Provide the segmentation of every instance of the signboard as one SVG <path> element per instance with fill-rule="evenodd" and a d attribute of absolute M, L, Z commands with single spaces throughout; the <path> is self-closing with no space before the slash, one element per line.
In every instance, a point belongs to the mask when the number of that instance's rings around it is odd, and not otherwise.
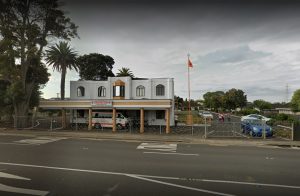
<path fill-rule="evenodd" d="M 93 100 L 91 104 L 92 106 L 97 107 L 112 107 L 112 101 L 108 100 Z"/>

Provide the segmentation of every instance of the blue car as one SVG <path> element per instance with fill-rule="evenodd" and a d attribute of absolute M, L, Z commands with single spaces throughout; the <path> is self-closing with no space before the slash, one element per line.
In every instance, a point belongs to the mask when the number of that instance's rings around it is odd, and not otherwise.
<path fill-rule="evenodd" d="M 262 137 L 264 128 L 265 128 L 266 136 L 267 137 L 271 137 L 273 136 L 273 132 L 271 127 L 267 125 L 264 126 L 261 121 L 255 118 L 251 119 L 246 119 L 241 122 L 241 125 L 242 133 L 251 135 L 253 137 Z"/>

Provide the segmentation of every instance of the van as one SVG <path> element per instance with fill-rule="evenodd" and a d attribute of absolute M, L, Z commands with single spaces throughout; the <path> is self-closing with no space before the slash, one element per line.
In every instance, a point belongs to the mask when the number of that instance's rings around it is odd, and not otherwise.
<path fill-rule="evenodd" d="M 99 129 L 103 127 L 111 127 L 113 126 L 112 117 L 113 112 L 92 112 L 92 125 L 94 128 Z M 116 116 L 116 125 L 117 129 L 123 129 L 127 127 L 129 123 L 128 118 L 127 118 L 121 113 L 117 113 Z"/>

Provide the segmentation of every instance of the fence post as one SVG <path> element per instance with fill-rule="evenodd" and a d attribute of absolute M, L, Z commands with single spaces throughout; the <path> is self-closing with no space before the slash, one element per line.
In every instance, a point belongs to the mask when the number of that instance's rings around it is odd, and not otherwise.
<path fill-rule="evenodd" d="M 291 134 L 291 140 L 294 141 L 294 130 L 295 132 L 294 127 L 294 121 L 292 124 L 292 130 L 291 128 L 292 133 Z"/>
<path fill-rule="evenodd" d="M 232 126 L 233 136 L 235 137 L 236 136 L 234 123 L 232 121 Z"/>
<path fill-rule="evenodd" d="M 191 132 L 192 130 L 192 137 L 193 135 L 193 130 L 194 132 L 193 126 L 192 124 L 191 128 L 192 128 Z"/>
<path fill-rule="evenodd" d="M 207 139 L 207 121 L 205 116 L 204 120 L 205 118 L 205 139 Z"/>
<path fill-rule="evenodd" d="M 76 122 L 74 123 L 76 123 L 75 127 L 77 128 L 75 128 L 77 132 L 78 130 L 78 119 L 76 115 Z"/>
<path fill-rule="evenodd" d="M 162 125 L 160 123 L 160 134 L 162 134 Z"/>
<path fill-rule="evenodd" d="M 52 125 L 53 121 L 53 118 L 51 117 L 50 130 L 51 132 L 53 128 L 53 123 Z"/>
<path fill-rule="evenodd" d="M 266 122 L 263 120 L 262 119 L 263 125 L 263 139 L 266 139 Z"/>

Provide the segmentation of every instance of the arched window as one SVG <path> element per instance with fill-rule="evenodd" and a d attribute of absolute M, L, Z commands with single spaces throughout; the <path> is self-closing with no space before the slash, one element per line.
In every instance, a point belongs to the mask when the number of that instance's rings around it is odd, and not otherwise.
<path fill-rule="evenodd" d="M 165 89 L 164 85 L 159 84 L 159 85 L 156 86 L 156 96 L 164 96 L 165 94 Z"/>
<path fill-rule="evenodd" d="M 106 88 L 104 86 L 100 86 L 98 89 L 98 97 L 105 97 L 106 95 Z"/>
<path fill-rule="evenodd" d="M 77 88 L 77 96 L 79 97 L 83 97 L 85 95 L 85 91 L 84 87 L 81 86 Z"/>
<path fill-rule="evenodd" d="M 118 80 L 114 82 L 113 87 L 113 95 L 114 99 L 124 99 L 125 95 L 125 83 L 123 81 L 119 80 Z"/>
<path fill-rule="evenodd" d="M 137 97 L 141 97 L 145 96 L 145 87 L 141 85 L 137 87 L 136 90 L 136 95 Z"/>

